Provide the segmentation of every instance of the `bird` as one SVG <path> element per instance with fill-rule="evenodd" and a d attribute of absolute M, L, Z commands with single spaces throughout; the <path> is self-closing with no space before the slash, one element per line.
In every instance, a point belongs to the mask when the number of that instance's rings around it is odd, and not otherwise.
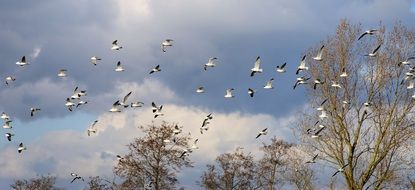
<path fill-rule="evenodd" d="M 368 30 L 361 34 L 358 39 L 359 40 L 365 36 L 366 35 L 371 35 L 375 34 L 375 32 L 379 31 L 375 29 L 371 29 L 369 30 Z"/>
<path fill-rule="evenodd" d="M 256 90 L 249 88 L 248 89 L 248 93 L 250 97 L 253 97 L 256 91 Z"/>
<path fill-rule="evenodd" d="M 131 103 L 130 107 L 133 108 L 141 107 L 145 104 L 142 102 L 137 101 L 135 102 L 131 102 Z"/>
<path fill-rule="evenodd" d="M 341 88 L 341 86 L 338 82 L 334 81 L 333 80 L 331 86 L 337 88 Z"/>
<path fill-rule="evenodd" d="M 234 96 L 232 93 L 232 92 L 234 89 L 235 88 L 230 88 L 226 90 L 226 93 L 224 97 L 227 98 L 233 98 Z"/>
<path fill-rule="evenodd" d="M 346 68 L 343 67 L 342 72 L 340 75 L 340 77 L 342 77 L 343 78 L 348 76 L 347 71 L 346 73 Z"/>
<path fill-rule="evenodd" d="M 167 50 L 167 48 L 173 46 L 173 43 L 171 43 L 175 40 L 170 39 L 166 39 L 165 41 L 161 43 L 161 49 L 163 52 L 164 54 Z"/>
<path fill-rule="evenodd" d="M 18 153 L 20 153 L 24 150 L 28 150 L 27 149 L 23 144 L 24 143 L 20 143 L 18 148 L 17 149 Z"/>
<path fill-rule="evenodd" d="M 270 78 L 272 79 L 268 80 L 266 84 L 263 88 L 266 89 L 273 89 L 273 84 L 272 83 L 274 79 L 275 78 Z"/>
<path fill-rule="evenodd" d="M 72 100 L 69 98 L 68 98 L 66 100 L 65 106 L 70 110 L 68 111 L 73 111 L 73 106 L 76 104 L 70 101 Z"/>
<path fill-rule="evenodd" d="M 5 129 L 10 129 L 13 127 L 9 124 L 13 121 L 11 120 L 6 120 L 3 126 L 1 126 Z"/>
<path fill-rule="evenodd" d="M 94 56 L 89 59 L 91 59 L 91 63 L 96 66 L 99 60 L 100 62 L 101 58 Z"/>
<path fill-rule="evenodd" d="M 62 78 L 67 76 L 66 72 L 68 71 L 65 69 L 60 69 L 57 75 L 57 76 Z"/>
<path fill-rule="evenodd" d="M 323 60 L 322 55 L 323 51 L 325 46 L 323 44 L 315 57 L 312 58 L 317 61 L 322 61 Z"/>
<path fill-rule="evenodd" d="M 398 64 L 398 66 L 404 65 L 408 65 L 412 62 L 409 61 L 415 59 L 415 56 L 411 56 L 413 57 L 409 57 L 404 61 L 400 61 Z"/>
<path fill-rule="evenodd" d="M 208 120 L 204 120 L 204 121 L 201 127 L 200 128 L 200 133 L 203 134 L 203 131 L 206 131 L 210 128 L 206 125 L 209 124 Z"/>
<path fill-rule="evenodd" d="M 16 65 L 17 65 L 22 67 L 29 64 L 30 63 L 26 62 L 26 59 L 24 55 L 19 62 L 18 60 L 16 63 Z"/>
<path fill-rule="evenodd" d="M 192 147 L 191 145 L 191 149 L 198 149 L 199 147 L 197 145 L 198 139 L 194 139 L 196 140 L 194 141 Z"/>
<path fill-rule="evenodd" d="M 119 100 L 118 100 L 114 103 L 113 104 L 110 110 L 108 111 L 111 112 L 121 112 L 120 108 L 119 107 Z"/>
<path fill-rule="evenodd" d="M 339 167 L 338 170 L 331 176 L 334 177 L 336 175 L 340 172 L 344 172 L 345 167 L 349 166 L 347 165 L 349 164 L 347 164 L 343 165 L 340 169 Z"/>
<path fill-rule="evenodd" d="M 74 94 L 69 98 L 74 99 L 80 99 L 81 96 L 85 96 L 86 94 L 86 90 L 77 90 L 79 89 L 77 85 L 74 90 Z"/>
<path fill-rule="evenodd" d="M 294 86 L 293 87 L 294 90 L 298 85 L 304 84 L 307 84 L 307 81 L 311 78 L 298 77 L 296 80 L 296 82 Z"/>
<path fill-rule="evenodd" d="M 3 112 L 0 114 L 0 118 L 6 121 L 10 119 L 10 118 L 9 114 L 8 116 L 7 113 Z"/>
<path fill-rule="evenodd" d="M 165 115 L 161 113 L 161 112 L 163 105 L 158 106 L 160 107 L 156 106 L 156 105 L 153 101 L 152 104 L 152 110 L 155 115 L 154 114 L 154 118 L 157 118 L 159 116 Z"/>
<path fill-rule="evenodd" d="M 115 39 L 112 43 L 111 51 L 112 50 L 118 50 L 123 49 L 121 48 L 123 47 L 118 45 L 118 41 L 116 40 Z"/>
<path fill-rule="evenodd" d="M 126 108 L 130 105 L 126 103 L 129 97 L 132 93 L 132 91 L 130 91 L 130 92 L 126 94 L 121 102 L 119 102 L 119 105 L 124 107 L 125 108 Z"/>
<path fill-rule="evenodd" d="M 322 135 L 319 134 L 326 128 L 324 127 L 320 127 L 320 129 L 316 131 L 316 132 L 311 135 L 311 138 L 318 138 Z"/>
<path fill-rule="evenodd" d="M 74 177 L 71 181 L 70 183 L 72 183 L 76 180 L 78 180 L 76 179 L 84 181 L 84 178 L 75 173 L 74 173 L 69 174 L 73 177 Z"/>
<path fill-rule="evenodd" d="M 121 156 L 119 155 L 118 155 L 116 155 L 118 161 L 121 162 L 125 159 Z"/>
<path fill-rule="evenodd" d="M 10 133 L 5 133 L 5 135 L 8 141 L 11 141 L 12 140 L 12 136 L 14 136 L 14 134 Z"/>
<path fill-rule="evenodd" d="M 16 78 L 12 76 L 9 76 L 5 77 L 5 84 L 8 85 L 12 82 L 16 80 Z"/>
<path fill-rule="evenodd" d="M 262 73 L 263 69 L 260 68 L 260 64 L 261 60 L 260 61 L 260 57 L 259 55 L 256 59 L 256 62 L 255 60 L 254 66 L 251 70 L 251 72 L 250 76 L 252 77 L 257 73 Z"/>
<path fill-rule="evenodd" d="M 202 86 L 201 86 L 196 89 L 196 93 L 204 93 L 205 91 L 204 87 Z"/>
<path fill-rule="evenodd" d="M 210 57 L 208 61 L 204 66 L 204 70 L 206 71 L 208 67 L 215 67 L 216 65 L 215 60 L 217 60 L 217 58 L 215 57 L 211 57 L 211 59 Z"/>
<path fill-rule="evenodd" d="M 99 120 L 95 120 L 89 127 L 87 130 L 87 135 L 90 136 L 92 132 L 93 133 L 96 133 L 97 132 L 97 128 L 96 130 L 95 126 L 98 121 Z"/>
<path fill-rule="evenodd" d="M 278 66 L 280 65 L 276 66 L 276 71 L 279 73 L 284 73 L 286 71 L 285 67 L 287 63 L 286 62 L 280 66 Z"/>
<path fill-rule="evenodd" d="M 175 125 L 173 130 L 173 134 L 176 135 L 180 134 L 182 131 L 182 129 L 177 125 Z"/>
<path fill-rule="evenodd" d="M 213 119 L 212 113 L 209 113 L 205 118 L 205 120 L 209 120 Z"/>
<path fill-rule="evenodd" d="M 306 60 L 306 55 L 304 55 L 301 60 L 300 64 L 297 68 L 296 75 L 298 75 L 300 71 L 308 70 L 309 69 L 306 65 L 305 58 Z"/>
<path fill-rule="evenodd" d="M 184 149 L 183 150 L 183 151 L 179 158 L 183 158 L 183 160 L 185 156 L 188 156 L 191 151 L 191 149 L 186 149 L 188 148 Z"/>
<path fill-rule="evenodd" d="M 319 116 L 320 119 L 323 119 L 328 117 L 327 114 L 328 113 L 324 110 L 320 110 L 321 112 L 321 114 Z"/>
<path fill-rule="evenodd" d="M 321 111 L 324 110 L 324 106 L 323 108 L 324 104 L 329 100 L 327 99 L 323 100 L 320 104 L 320 105 L 317 109 L 317 111 Z"/>
<path fill-rule="evenodd" d="M 160 66 L 161 65 L 158 65 L 150 71 L 149 74 L 151 74 L 155 72 L 160 72 L 161 71 Z"/>
<path fill-rule="evenodd" d="M 408 84 L 407 89 L 414 89 L 415 85 L 415 83 L 412 79 L 409 83 L 409 86 Z"/>
<path fill-rule="evenodd" d="M 260 137 L 262 135 L 266 135 L 267 133 L 267 128 L 266 128 L 262 130 L 261 130 L 256 137 L 256 139 Z"/>
<path fill-rule="evenodd" d="M 380 48 L 382 44 L 380 44 L 371 52 L 373 53 L 369 53 L 364 56 L 375 57 L 377 54 L 377 52 Z"/>
<path fill-rule="evenodd" d="M 84 105 L 88 103 L 88 101 L 87 101 L 82 100 L 78 102 L 76 106 L 77 109 L 79 106 Z"/>
<path fill-rule="evenodd" d="M 42 110 L 39 108 L 31 107 L 30 110 L 31 111 L 30 116 L 33 117 L 35 113 L 36 112 Z"/>
<path fill-rule="evenodd" d="M 306 164 L 311 163 L 316 163 L 315 159 L 316 160 L 318 156 L 318 154 L 317 154 L 310 160 L 305 162 Z"/>
<path fill-rule="evenodd" d="M 115 69 L 116 72 L 121 72 L 125 70 L 122 66 L 120 60 L 119 62 L 118 60 L 117 65 Z"/>
<path fill-rule="evenodd" d="M 314 81 L 313 89 L 316 90 L 317 86 L 317 85 L 321 85 L 325 83 L 326 82 L 324 82 L 317 78 L 317 79 L 314 80 L 313 83 Z"/>

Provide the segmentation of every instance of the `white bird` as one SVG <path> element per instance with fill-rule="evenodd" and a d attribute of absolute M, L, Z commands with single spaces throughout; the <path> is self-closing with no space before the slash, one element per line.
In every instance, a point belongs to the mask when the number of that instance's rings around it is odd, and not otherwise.
<path fill-rule="evenodd" d="M 278 66 L 280 65 L 276 66 L 276 71 L 279 73 L 284 73 L 286 71 L 285 66 L 286 66 L 286 62 L 280 66 Z"/>
<path fill-rule="evenodd" d="M 208 67 L 215 67 L 216 65 L 215 60 L 217 60 L 217 58 L 215 57 L 211 57 L 210 59 L 209 57 L 208 64 L 207 62 L 204 66 L 204 70 L 206 71 Z"/>
<path fill-rule="evenodd" d="M 377 54 L 377 52 L 380 48 L 382 44 L 379 44 L 372 52 L 372 53 L 367 54 L 364 56 L 375 57 Z"/>
<path fill-rule="evenodd" d="M 12 76 L 8 76 L 6 77 L 5 78 L 5 84 L 8 85 L 12 82 L 16 80 L 17 79 Z"/>
<path fill-rule="evenodd" d="M 315 133 L 311 135 L 311 139 L 312 138 L 315 139 L 313 138 L 318 138 L 322 135 L 319 134 L 326 128 L 324 127 L 321 128 L 315 132 Z"/>
<path fill-rule="evenodd" d="M 415 91 L 414 93 L 411 97 L 413 98 L 411 99 L 415 99 Z"/>
<path fill-rule="evenodd" d="M 326 82 L 321 81 L 321 79 L 318 79 L 318 78 L 313 81 L 314 82 L 313 89 L 316 90 L 317 86 L 317 85 L 321 85 L 325 83 Z"/>
<path fill-rule="evenodd" d="M 22 151 L 28 149 L 22 144 L 24 143 L 20 143 L 18 149 L 17 148 L 18 153 L 21 153 Z"/>
<path fill-rule="evenodd" d="M 152 102 L 152 110 L 155 115 L 154 114 L 154 118 L 157 118 L 158 116 L 162 116 L 165 114 L 161 113 L 163 106 L 164 105 L 160 105 L 158 108 L 154 102 Z"/>
<path fill-rule="evenodd" d="M 116 40 L 112 42 L 112 45 L 111 50 L 118 50 L 122 49 L 122 46 L 119 46 L 117 42 L 117 40 Z"/>
<path fill-rule="evenodd" d="M 25 56 L 23 56 L 20 61 L 16 62 L 16 65 L 20 66 L 24 66 L 29 64 L 30 63 L 26 62 L 26 60 Z"/>
<path fill-rule="evenodd" d="M 124 107 L 125 108 L 126 108 L 130 105 L 126 103 L 128 99 L 132 92 L 131 90 L 130 92 L 126 94 L 121 102 L 119 102 L 119 105 Z"/>
<path fill-rule="evenodd" d="M 263 69 L 260 68 L 260 64 L 261 60 L 260 61 L 260 57 L 259 55 L 256 59 L 256 62 L 255 60 L 254 66 L 251 70 L 251 72 L 250 76 L 252 77 L 257 73 L 262 73 Z"/>
<path fill-rule="evenodd" d="M 182 131 L 182 129 L 177 125 L 176 124 L 173 130 L 173 134 L 176 135 L 180 134 Z"/>
<path fill-rule="evenodd" d="M 71 176 L 74 177 L 71 181 L 70 183 L 72 183 L 76 180 L 78 179 L 84 181 L 84 178 L 75 173 L 71 173 Z"/>
<path fill-rule="evenodd" d="M 275 78 L 272 78 L 268 81 L 267 81 L 266 85 L 262 88 L 266 89 L 273 89 L 273 83 L 272 83 L 274 79 Z"/>
<path fill-rule="evenodd" d="M 35 113 L 36 112 L 42 110 L 40 108 L 36 108 L 32 107 L 31 109 L 30 107 L 31 114 L 30 112 L 31 117 L 33 117 Z"/>
<path fill-rule="evenodd" d="M 323 119 L 328 117 L 326 111 L 325 110 L 321 110 L 321 114 L 319 116 L 320 119 Z"/>
<path fill-rule="evenodd" d="M 207 121 L 206 122 L 204 121 L 200 129 L 200 133 L 203 134 L 203 131 L 206 131 L 210 128 L 206 125 L 210 123 Z"/>
<path fill-rule="evenodd" d="M 120 60 L 119 62 L 118 60 L 117 65 L 115 69 L 116 72 L 121 72 L 125 70 L 122 66 Z"/>
<path fill-rule="evenodd" d="M 262 135 L 266 135 L 267 133 L 267 128 L 264 129 L 258 133 L 258 136 L 257 134 L 256 139 L 260 137 Z"/>
<path fill-rule="evenodd" d="M 97 131 L 96 127 L 95 126 L 98 121 L 99 120 L 95 120 L 89 127 L 87 130 L 87 135 L 90 136 L 91 134 L 92 133 L 96 133 Z"/>
<path fill-rule="evenodd" d="M 173 41 L 175 40 L 170 39 L 166 39 L 165 41 L 161 43 L 161 49 L 163 52 L 164 54 L 167 50 L 167 48 L 173 46 Z"/>
<path fill-rule="evenodd" d="M 161 70 L 160 65 L 158 65 L 150 71 L 149 74 L 151 74 L 155 72 L 160 72 Z"/>
<path fill-rule="evenodd" d="M 305 162 L 306 164 L 311 163 L 316 163 L 315 159 L 316 160 L 318 156 L 318 154 L 317 154 L 310 160 Z"/>
<path fill-rule="evenodd" d="M 375 29 L 371 29 L 369 30 L 368 30 L 361 34 L 358 39 L 359 40 L 365 36 L 366 35 L 371 35 L 375 34 L 375 32 L 379 31 Z"/>
<path fill-rule="evenodd" d="M 346 73 L 346 68 L 343 68 L 342 70 L 342 74 L 341 72 L 340 77 L 342 77 L 343 78 L 348 76 L 347 71 Z"/>
<path fill-rule="evenodd" d="M 306 65 L 305 58 L 306 60 L 306 55 L 304 55 L 301 60 L 300 64 L 297 68 L 296 75 L 298 75 L 300 71 L 308 70 L 309 69 Z"/>
<path fill-rule="evenodd" d="M 94 56 L 89 59 L 91 59 L 91 63 L 96 66 L 99 60 L 100 62 L 101 58 Z"/>
<path fill-rule="evenodd" d="M 10 129 L 13 127 L 9 124 L 13 121 L 12 120 L 9 120 L 5 121 L 4 125 L 2 127 L 5 129 Z"/>
<path fill-rule="evenodd" d="M 233 98 L 234 96 L 232 93 L 232 92 L 234 89 L 235 88 L 230 88 L 226 90 L 226 93 L 224 97 L 227 98 Z"/>
<path fill-rule="evenodd" d="M 204 87 L 202 86 L 201 86 L 196 89 L 196 93 L 204 93 L 205 91 Z"/>
<path fill-rule="evenodd" d="M 293 87 L 294 90 L 298 85 L 304 84 L 307 84 L 307 81 L 311 78 L 309 77 L 310 78 L 298 77 L 296 80 L 296 82 L 294 86 Z"/>
<path fill-rule="evenodd" d="M 119 155 L 118 155 L 116 155 L 118 161 L 121 162 L 125 159 L 121 156 Z"/>
<path fill-rule="evenodd" d="M 84 105 L 88 103 L 87 101 L 82 100 L 78 102 L 76 106 L 76 108 L 77 108 L 82 105 Z"/>
<path fill-rule="evenodd" d="M 316 56 L 317 57 L 313 57 L 314 60 L 318 61 L 322 61 L 323 60 L 322 55 L 323 51 L 325 46 L 323 45 L 322 45 Z"/>
<path fill-rule="evenodd" d="M 324 109 L 324 104 L 329 100 L 327 99 L 326 99 L 323 101 L 322 102 L 318 108 L 315 110 L 319 111 L 323 111 Z"/>
<path fill-rule="evenodd" d="M 143 102 L 135 101 L 137 102 L 132 102 L 130 106 L 132 108 L 142 107 L 144 104 Z"/>
<path fill-rule="evenodd" d="M 333 177 L 340 172 L 344 172 L 345 167 L 349 165 L 347 164 L 345 165 L 340 168 L 338 168 L 338 170 L 331 176 Z"/>
<path fill-rule="evenodd" d="M 76 86 L 74 90 L 74 94 L 69 98 L 74 99 L 80 99 L 81 96 L 85 96 L 86 94 L 86 90 L 78 90 L 78 86 Z"/>
<path fill-rule="evenodd" d="M 66 100 L 65 106 L 70 110 L 68 111 L 73 111 L 73 106 L 76 104 L 70 101 L 72 100 L 69 98 L 68 98 Z"/>
<path fill-rule="evenodd" d="M 415 83 L 412 79 L 409 83 L 409 86 L 408 84 L 407 89 L 413 89 L 415 87 Z"/>
<path fill-rule="evenodd" d="M 196 139 L 191 147 L 191 149 L 199 149 L 199 147 L 197 145 L 198 139 Z"/>
<path fill-rule="evenodd" d="M 331 86 L 337 88 L 341 88 L 341 86 L 338 82 L 334 81 L 333 80 Z"/>
<path fill-rule="evenodd" d="M 398 66 L 403 65 L 408 65 L 412 62 L 409 61 L 415 59 L 415 56 L 411 56 L 413 57 L 409 57 L 404 61 L 400 61 L 398 64 Z"/>
<path fill-rule="evenodd" d="M 14 134 L 10 133 L 5 133 L 5 136 L 9 142 L 10 141 L 12 140 L 12 136 L 14 136 Z"/>
<path fill-rule="evenodd" d="M 57 75 L 58 77 L 62 77 L 62 78 L 67 76 L 67 73 L 66 75 L 67 70 L 65 69 L 60 69 Z"/>
<path fill-rule="evenodd" d="M 256 90 L 249 88 L 248 89 L 248 95 L 251 97 L 253 97 L 256 91 Z"/>
<path fill-rule="evenodd" d="M 8 115 L 4 112 L 3 111 L 0 115 L 0 118 L 7 121 L 8 120 L 10 119 L 9 115 Z"/>
<path fill-rule="evenodd" d="M 110 110 L 108 111 L 111 112 L 121 112 L 120 108 L 119 107 L 119 100 L 118 100 L 114 103 L 113 104 Z"/>

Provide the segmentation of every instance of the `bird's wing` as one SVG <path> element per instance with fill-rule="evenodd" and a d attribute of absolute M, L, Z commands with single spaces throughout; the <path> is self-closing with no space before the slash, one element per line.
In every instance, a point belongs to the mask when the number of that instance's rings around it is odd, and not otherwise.
<path fill-rule="evenodd" d="M 124 97 L 123 102 L 125 103 L 130 95 L 131 95 L 132 91 L 131 91 Z"/>
<path fill-rule="evenodd" d="M 381 44 L 379 44 L 376 49 L 374 49 L 373 53 L 372 51 L 373 54 L 377 52 L 381 46 Z"/>
<path fill-rule="evenodd" d="M 287 63 L 286 62 L 279 68 L 283 69 L 286 65 Z"/>
<path fill-rule="evenodd" d="M 117 45 L 117 40 L 116 40 L 112 42 L 113 45 Z"/>
<path fill-rule="evenodd" d="M 361 35 L 358 39 L 359 40 L 365 36 L 365 35 L 369 33 L 365 32 L 362 34 Z"/>
<path fill-rule="evenodd" d="M 260 56 L 258 56 L 255 62 L 254 67 L 254 68 L 259 69 L 260 67 Z"/>
<path fill-rule="evenodd" d="M 256 137 L 256 139 L 260 137 L 262 134 L 260 132 Z"/>

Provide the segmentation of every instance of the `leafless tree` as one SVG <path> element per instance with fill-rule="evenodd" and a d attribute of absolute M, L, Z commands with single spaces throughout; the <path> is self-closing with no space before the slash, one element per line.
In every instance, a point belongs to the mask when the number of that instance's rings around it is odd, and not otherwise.
<path fill-rule="evenodd" d="M 56 177 L 52 176 L 38 176 L 40 177 L 29 179 L 31 180 L 17 180 L 13 183 L 15 184 L 10 185 L 11 189 L 16 190 L 58 190 L 62 189 L 60 188 L 55 187 Z"/>
<path fill-rule="evenodd" d="M 162 123 L 159 127 L 153 123 L 146 127 L 139 127 L 144 132 L 144 136 L 137 138 L 131 143 L 128 146 L 130 153 L 122 157 L 114 169 L 115 174 L 121 177 L 124 181 L 121 185 L 121 189 L 175 189 L 178 182 L 176 175 L 183 167 L 192 167 L 191 163 L 187 155 L 190 151 L 189 146 L 190 137 L 181 133 L 177 134 L 173 134 L 176 124 Z"/>
<path fill-rule="evenodd" d="M 313 90 L 314 83 L 310 82 L 306 92 L 310 100 L 311 107 L 319 107 L 321 102 L 328 99 L 322 107 L 327 117 L 322 116 L 323 111 L 312 109 L 305 110 L 303 119 L 300 123 L 303 142 L 310 147 L 313 153 L 319 153 L 320 164 L 327 164 L 333 167 L 333 173 L 344 166 L 344 171 L 338 173 L 337 177 L 343 177 L 348 189 L 372 189 L 393 188 L 394 184 L 405 176 L 405 170 L 414 158 L 408 152 L 413 150 L 414 128 L 414 119 L 413 109 L 415 101 L 411 96 L 415 93 L 409 86 L 413 81 L 411 65 L 403 65 L 398 63 L 414 55 L 415 34 L 400 23 L 396 24 L 388 33 L 382 23 L 373 35 L 367 35 L 360 40 L 356 40 L 363 33 L 362 26 L 350 24 L 347 20 L 342 20 L 339 25 L 335 34 L 308 51 L 306 60 L 309 67 L 308 72 L 303 72 L 314 80 L 319 79 L 326 82 Z M 311 59 L 319 50 L 322 45 L 325 46 L 322 56 L 324 60 L 318 61 Z M 376 56 L 363 56 L 379 45 L 381 46 Z M 347 77 L 340 76 L 343 71 L 347 71 Z M 333 87 L 333 83 L 338 83 L 341 87 Z M 319 125 L 314 126 L 315 121 L 319 121 Z M 315 132 L 321 129 L 320 133 Z"/>
<path fill-rule="evenodd" d="M 88 182 L 87 183 L 86 187 L 83 189 L 88 190 L 115 190 L 120 189 L 117 184 L 113 181 L 110 181 L 106 179 L 104 179 L 99 176 L 94 176 L 96 177 L 90 177 Z"/>

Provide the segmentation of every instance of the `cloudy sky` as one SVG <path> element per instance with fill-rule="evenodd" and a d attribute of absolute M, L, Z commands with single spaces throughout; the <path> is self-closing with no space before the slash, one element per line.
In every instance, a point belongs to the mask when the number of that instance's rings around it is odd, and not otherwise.
<path fill-rule="evenodd" d="M 69 174 L 74 171 L 84 176 L 112 176 L 112 167 L 116 162 L 114 155 L 127 153 L 126 145 L 135 137 L 141 136 L 137 126 L 168 121 L 183 124 L 185 132 L 191 132 L 200 142 L 200 149 L 190 156 L 196 166 L 179 174 L 182 185 L 191 189 L 207 164 L 220 154 L 242 146 L 248 151 L 255 152 L 259 146 L 273 136 L 292 142 L 296 142 L 293 132 L 297 115 L 306 105 L 307 99 L 302 89 L 291 90 L 295 79 L 294 72 L 302 55 L 308 48 L 316 46 L 329 35 L 333 35 L 340 20 L 345 18 L 368 29 L 379 26 L 380 21 L 390 28 L 397 20 L 414 30 L 415 16 L 415 2 L 406 0 L 314 0 L 264 0 L 260 1 L 216 0 L 195 1 L 191 0 L 166 1 L 152 0 L 55 0 L 51 1 L 3 1 L 0 7 L 0 38 L 1 80 L 10 75 L 17 79 L 10 86 L 0 85 L 0 109 L 11 116 L 13 129 L 1 129 L 3 133 L 12 131 L 15 135 L 11 143 L 4 138 L 0 140 L 0 189 L 6 189 L 13 179 L 34 177 L 43 174 L 52 174 L 58 177 L 59 186 L 75 190 L 84 184 L 69 184 Z M 107 113 L 112 103 L 121 98 L 131 90 L 130 101 L 144 101 L 144 107 L 115 114 Z M 72 95 L 76 86 L 87 91 L 87 104 L 70 113 L 64 105 L 66 98 Z M 198 131 L 201 122 L 207 113 L 214 113 L 210 131 L 202 136 Z M 152 101 L 164 105 L 165 116 L 154 120 L 149 106 Z M 264 72 L 252 78 L 249 74 L 257 56 L 261 56 Z M 85 130 L 94 120 L 98 120 L 99 134 L 88 138 Z M 160 51 L 160 43 L 168 38 L 174 39 L 174 45 L 165 54 Z M 202 69 L 209 57 L 218 57 L 217 66 L 206 71 Z M 269 130 L 268 136 L 256 141 L 252 135 L 266 126 Z M 278 76 L 275 67 L 287 61 L 287 73 Z M 223 98 L 226 88 L 235 88 L 235 98 L 230 100 Z M 263 86 L 269 78 L 275 78 L 273 90 L 263 90 Z M 15 63 L 24 55 L 30 64 L 20 69 Z M 123 50 L 116 52 L 110 50 L 112 41 L 117 39 Z M 16 148 L 21 141 L 29 148 L 22 154 L 17 153 Z M 100 56 L 102 60 L 96 67 L 90 63 L 90 56 Z M 68 77 L 63 79 L 56 76 L 59 69 L 68 69 Z M 148 75 L 149 70 L 159 64 L 163 72 Z M 126 70 L 121 73 L 113 71 L 119 60 Z M 253 99 L 246 92 L 249 87 L 259 90 Z M 30 118 L 30 107 L 42 108 L 34 117 Z M 202 84 L 206 90 L 205 94 L 196 94 L 195 89 Z"/>

